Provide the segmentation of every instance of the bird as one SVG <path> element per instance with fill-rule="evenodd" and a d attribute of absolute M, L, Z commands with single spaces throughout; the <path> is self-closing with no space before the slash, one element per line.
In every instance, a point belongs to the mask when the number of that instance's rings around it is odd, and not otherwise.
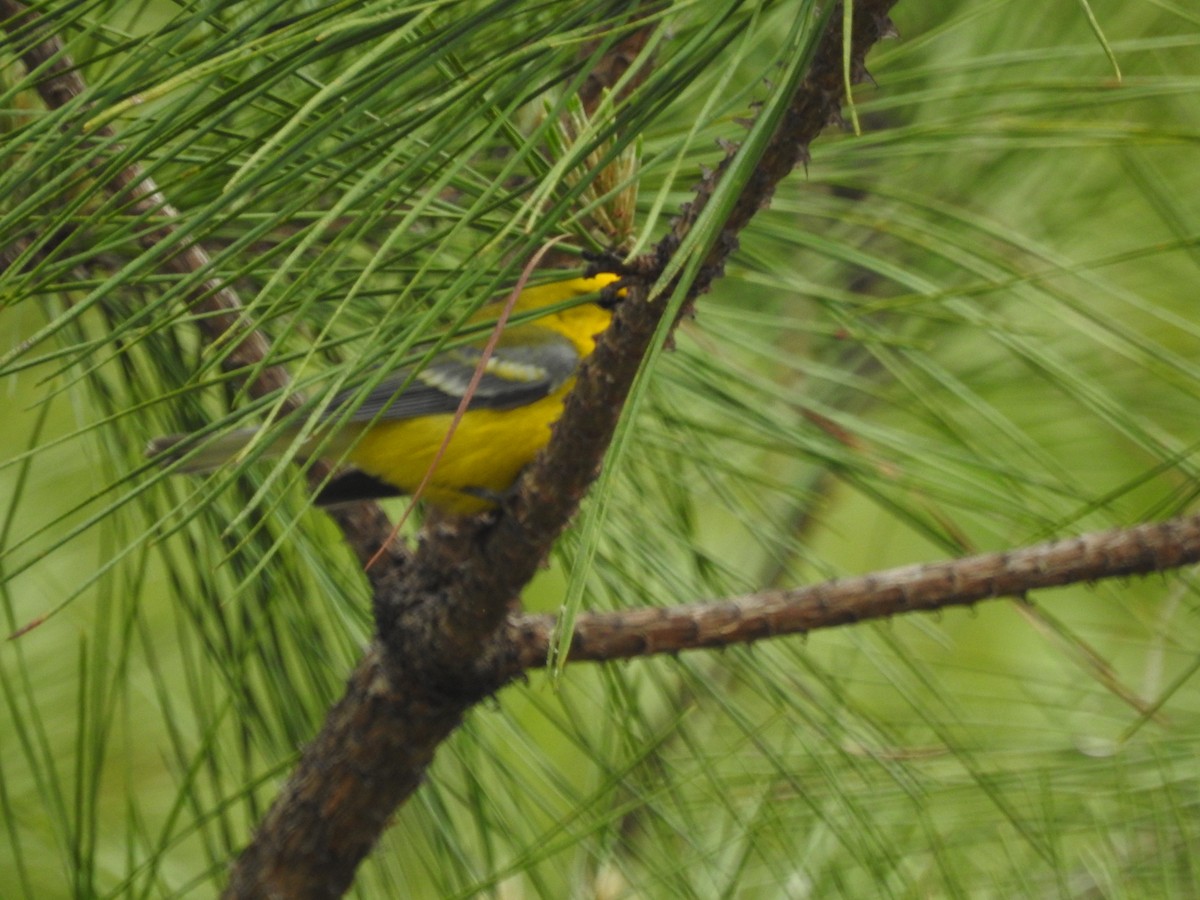
<path fill-rule="evenodd" d="M 416 493 L 440 450 L 441 454 L 420 498 L 443 512 L 468 516 L 494 508 L 550 439 L 551 427 L 560 416 L 581 362 L 593 353 L 598 335 L 608 327 L 620 290 L 604 290 L 620 279 L 615 273 L 604 272 L 523 288 L 513 306 L 513 314 L 547 310 L 544 315 L 503 329 L 449 443 L 441 450 L 462 400 L 480 364 L 487 338 L 439 353 L 423 366 L 403 368 L 388 374 L 360 400 L 361 391 L 353 388 L 335 396 L 320 418 L 328 427 L 317 427 L 298 455 L 310 458 L 319 445 L 323 455 L 349 463 L 352 468 L 334 477 L 314 498 L 318 506 Z M 151 440 L 146 452 L 177 475 L 212 472 L 233 461 L 258 436 L 259 429 L 245 427 L 199 444 L 192 434 L 174 434 Z M 263 456 L 278 456 L 294 443 L 300 424 L 271 437 Z M 495 308 L 486 306 L 470 320 L 485 322 L 495 318 Z M 590 296 L 587 300 L 567 307 L 559 305 Z"/>

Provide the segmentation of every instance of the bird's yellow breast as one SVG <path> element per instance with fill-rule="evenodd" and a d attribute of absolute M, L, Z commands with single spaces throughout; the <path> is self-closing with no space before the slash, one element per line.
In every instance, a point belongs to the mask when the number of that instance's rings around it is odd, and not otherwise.
<path fill-rule="evenodd" d="M 556 392 L 530 404 L 507 410 L 478 409 L 465 412 L 421 497 L 446 511 L 458 514 L 473 514 L 495 506 L 494 499 L 512 486 L 521 470 L 530 463 L 549 439 L 551 425 L 560 417 L 565 396 L 575 382 L 572 378 Z M 414 494 L 442 444 L 454 418 L 451 413 L 397 421 L 384 421 L 367 428 L 347 458 L 362 470 L 401 489 L 405 494 Z"/>

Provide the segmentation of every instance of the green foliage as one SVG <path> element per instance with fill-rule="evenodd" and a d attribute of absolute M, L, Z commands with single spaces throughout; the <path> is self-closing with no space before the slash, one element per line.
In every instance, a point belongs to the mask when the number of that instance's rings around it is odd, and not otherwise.
<path fill-rule="evenodd" d="M 651 244 L 751 109 L 777 97 L 799 4 L 653 3 L 552 3 L 46 4 L 90 91 L 65 109 L 47 113 L 15 59 L 21 35 L 5 43 L 0 154 L 0 383 L 8 426 L 0 436 L 0 604 L 8 632 L 46 620 L 0 648 L 0 896 L 210 896 L 369 637 L 369 595 L 360 571 L 290 465 L 248 459 L 210 479 L 174 480 L 141 458 L 150 436 L 263 422 L 283 398 L 249 398 L 220 366 L 232 347 L 201 339 L 190 298 L 211 278 L 234 287 L 314 414 L 337 391 L 409 359 L 509 284 L 545 239 L 568 232 L 577 251 L 597 244 L 581 213 L 604 157 L 640 142 L 638 245 Z M 552 611 L 575 577 L 587 608 L 671 605 L 1169 516 L 1193 506 L 1200 403 L 1196 299 L 1200 125 L 1200 18 L 1178 2 L 1046 4 L 948 0 L 896 7 L 901 37 L 868 58 L 877 84 L 854 89 L 861 136 L 831 131 L 744 235 L 729 270 L 655 365 L 619 466 L 606 479 L 605 513 L 594 546 L 572 531 L 525 602 Z M 472 713 L 362 871 L 360 896 L 450 896 L 1185 896 L 1197 893 L 1196 598 L 1188 576 L 1056 591 L 1052 594 L 681 658 L 566 668 L 556 687 L 540 674 Z M 561 141 L 557 121 L 608 42 L 643 21 L 656 27 L 646 81 L 589 143 Z M 154 177 L 179 216 L 138 212 L 105 185 L 134 161 Z M 209 250 L 210 269 L 180 277 L 163 264 L 193 240 Z"/>

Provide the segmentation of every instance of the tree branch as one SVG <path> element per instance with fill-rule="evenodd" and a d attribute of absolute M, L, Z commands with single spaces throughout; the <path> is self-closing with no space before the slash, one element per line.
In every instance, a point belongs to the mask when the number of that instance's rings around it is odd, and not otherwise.
<path fill-rule="evenodd" d="M 497 690 L 517 673 L 524 648 L 504 625 L 521 589 L 535 573 L 597 473 L 633 379 L 666 308 L 665 296 L 647 303 L 645 277 L 627 280 L 629 294 L 578 379 L 550 442 L 496 518 L 445 521 L 424 533 L 411 565 L 373 572 L 378 643 L 352 677 L 350 688 L 300 762 L 234 870 L 227 896 L 333 896 L 348 888 L 355 869 L 396 807 L 416 788 L 438 742 L 450 733 L 473 704 Z M 792 99 L 781 127 L 769 142 L 750 185 L 743 191 L 690 292 L 693 297 L 718 275 L 742 227 L 767 204 L 776 184 L 805 156 L 807 145 L 840 112 L 842 47 L 841 16 L 835 12 L 808 75 Z M 732 149 L 723 164 L 701 184 L 694 202 L 641 270 L 651 278 L 690 230 L 734 157 Z M 857 4 L 852 56 L 858 69 L 869 47 L 891 28 L 885 14 L 895 0 Z"/>
<path fill-rule="evenodd" d="M 716 602 L 582 614 L 577 620 L 568 661 L 606 661 L 746 643 L 765 638 L 796 634 L 905 613 L 969 605 L 981 600 L 1022 595 L 1031 590 L 1164 571 L 1200 562 L 1200 515 L 1042 543 L 1014 551 L 978 555 L 950 561 L 908 566 L 802 588 L 766 592 Z M 509 620 L 510 638 L 521 650 L 515 664 L 520 671 L 544 666 L 555 623 L 552 615 L 521 615 Z"/>

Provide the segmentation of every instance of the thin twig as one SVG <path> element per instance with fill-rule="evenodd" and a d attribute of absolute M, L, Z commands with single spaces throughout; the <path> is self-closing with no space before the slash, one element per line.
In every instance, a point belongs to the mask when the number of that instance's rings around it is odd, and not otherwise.
<path fill-rule="evenodd" d="M 244 317 L 244 306 L 233 288 L 210 275 L 190 291 L 189 303 L 198 314 L 196 324 L 210 342 L 231 346 L 222 359 L 222 367 L 228 371 L 255 373 L 245 386 L 251 396 L 258 397 L 277 392 L 284 394 L 280 404 L 282 413 L 299 409 L 304 399 L 298 392 L 286 393 L 290 380 L 286 369 L 279 365 L 264 366 L 272 351 L 270 340 Z M 50 110 L 62 109 L 86 94 L 86 84 L 58 35 L 50 31 L 47 19 L 16 0 L 0 0 L 0 26 L 13 40 L 20 36 L 20 56 L 27 71 L 36 77 L 36 91 Z M 145 251 L 172 245 L 175 251 L 161 262 L 163 271 L 185 277 L 212 271 L 212 260 L 204 247 L 192 239 L 179 237 L 180 212 L 166 200 L 155 181 L 135 162 L 121 170 L 104 185 L 114 197 L 127 197 L 132 213 L 161 220 L 161 226 L 142 232 L 137 240 Z M 383 545 L 391 528 L 378 505 L 366 503 L 331 512 L 358 558 L 365 561 Z M 319 461 L 308 468 L 309 484 L 323 483 L 329 469 Z M 113 137 L 112 127 L 105 125 L 92 132 L 95 136 Z M 80 128 L 83 115 L 63 123 L 63 128 Z M 110 153 L 120 153 L 120 146 L 109 145 Z"/>
<path fill-rule="evenodd" d="M 112 196 L 126 198 L 133 214 L 161 220 L 162 225 L 139 234 L 138 243 L 147 250 L 173 244 L 175 251 L 163 261 L 163 270 L 183 277 L 211 271 L 213 262 L 204 248 L 191 239 L 180 239 L 178 232 L 179 211 L 171 205 L 141 165 L 134 163 L 121 170 L 104 185 Z M 229 371 L 254 368 L 270 357 L 270 343 L 264 335 L 250 327 L 242 315 L 243 305 L 232 288 L 211 277 L 193 290 L 190 300 L 198 314 L 197 324 L 211 341 L 233 344 L 222 365 Z M 58 110 L 86 94 L 86 84 L 57 34 L 47 32 L 21 49 L 21 59 L 30 75 L 37 75 L 36 88 L 47 108 Z M 11 37 L 26 32 L 36 34 L 47 23 L 43 17 L 16 0 L 0 0 L 0 22 Z M 290 381 L 282 365 L 263 368 L 246 388 L 254 397 L 285 389 Z M 297 410 L 303 400 L 293 394 L 283 399 L 284 410 Z M 114 131 L 107 124 L 92 132 L 97 137 L 114 137 Z M 82 126 L 82 115 L 63 127 L 78 128 Z M 121 147 L 109 145 L 109 153 L 119 153 Z"/>

